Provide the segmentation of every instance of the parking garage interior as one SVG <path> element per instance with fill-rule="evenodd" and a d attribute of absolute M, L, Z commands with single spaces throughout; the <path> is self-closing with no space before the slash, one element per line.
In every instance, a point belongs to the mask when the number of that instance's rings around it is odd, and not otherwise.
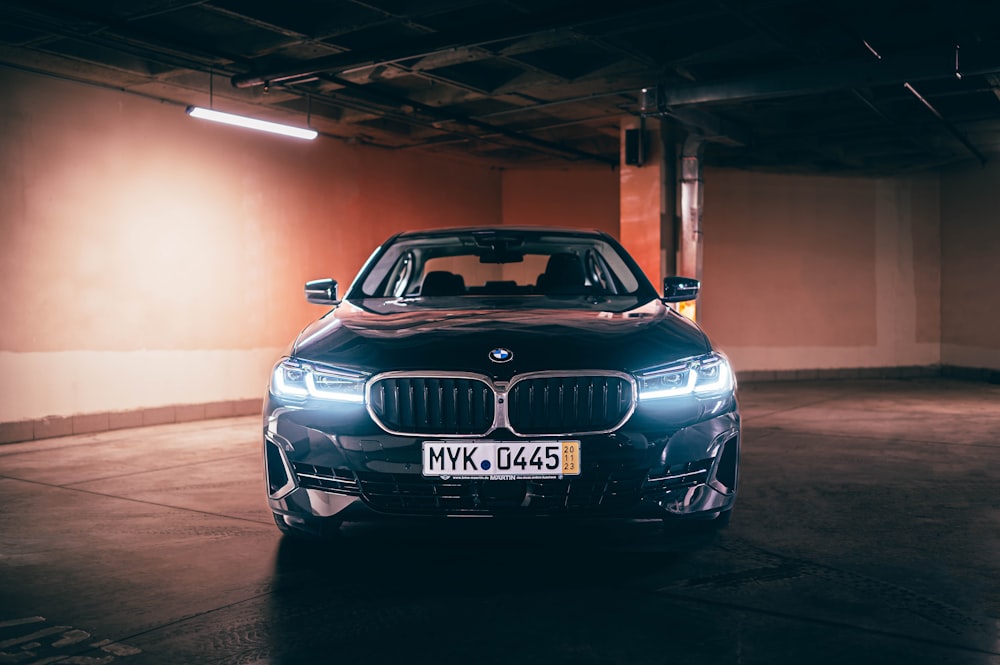
<path fill-rule="evenodd" d="M 1000 15 L 990 3 L 625 2 L 602 7 L 556 1 L 205 2 L 75 3 L 55 1 L 0 6 L 0 169 L 0 377 L 0 582 L 0 662 L 143 663 L 453 662 L 1000 663 L 1000 226 Z M 699 278 L 703 287 L 693 315 L 737 370 L 744 427 L 739 501 L 725 529 L 606 524 L 547 527 L 476 520 L 346 527 L 333 543 L 292 543 L 275 530 L 264 499 L 259 416 L 270 369 L 302 327 L 326 311 L 301 297 L 304 281 L 331 276 L 346 286 L 377 245 L 397 231 L 477 225 L 596 227 L 621 240 L 655 285 L 675 273 Z M 185 112 L 194 105 L 318 130 L 316 141 L 301 141 L 200 121 Z"/>

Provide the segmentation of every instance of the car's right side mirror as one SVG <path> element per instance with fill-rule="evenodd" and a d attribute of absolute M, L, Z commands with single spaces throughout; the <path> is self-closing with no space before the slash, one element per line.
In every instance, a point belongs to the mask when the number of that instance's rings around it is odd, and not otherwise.
<path fill-rule="evenodd" d="M 335 305 L 339 303 L 337 296 L 337 281 L 327 278 L 310 281 L 305 284 L 305 295 L 308 302 L 315 304 Z"/>
<path fill-rule="evenodd" d="M 672 276 L 664 278 L 663 300 L 666 302 L 683 302 L 697 299 L 700 287 L 700 282 L 696 279 L 678 276 Z"/>

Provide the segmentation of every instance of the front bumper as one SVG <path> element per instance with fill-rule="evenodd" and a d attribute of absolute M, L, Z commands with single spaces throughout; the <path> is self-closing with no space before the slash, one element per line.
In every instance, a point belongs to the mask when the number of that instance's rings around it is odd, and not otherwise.
<path fill-rule="evenodd" d="M 615 433 L 580 437 L 582 474 L 547 480 L 432 479 L 421 475 L 421 445 L 425 438 L 395 436 L 379 431 L 335 433 L 307 412 L 277 408 L 266 417 L 264 436 L 266 477 L 270 510 L 299 525 L 321 517 L 342 521 L 360 521 L 389 516 L 539 516 L 649 518 L 713 516 L 733 508 L 739 479 L 740 423 L 735 409 L 680 428 L 657 432 L 631 430 L 628 423 Z"/>

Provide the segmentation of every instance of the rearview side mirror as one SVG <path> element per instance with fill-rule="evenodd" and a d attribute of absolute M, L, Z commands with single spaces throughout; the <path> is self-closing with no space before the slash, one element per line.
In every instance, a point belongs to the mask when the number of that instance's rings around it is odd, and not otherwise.
<path fill-rule="evenodd" d="M 690 301 L 696 299 L 698 295 L 700 287 L 700 282 L 696 279 L 678 276 L 671 276 L 664 279 L 663 301 L 668 302 L 681 302 Z"/>
<path fill-rule="evenodd" d="M 326 277 L 325 279 L 313 280 L 306 283 L 304 290 L 307 301 L 314 304 L 335 305 L 339 303 L 337 292 L 337 281 Z"/>

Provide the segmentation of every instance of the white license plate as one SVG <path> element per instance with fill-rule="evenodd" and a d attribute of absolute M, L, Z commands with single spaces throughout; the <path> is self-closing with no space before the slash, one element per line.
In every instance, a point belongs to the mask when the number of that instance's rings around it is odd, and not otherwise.
<path fill-rule="evenodd" d="M 468 441 L 428 441 L 423 443 L 423 475 L 437 477 L 484 477 L 498 480 L 545 477 L 556 477 L 580 474 L 580 444 L 579 440 L 547 441 L 525 441 L 505 442 L 472 440 Z"/>

